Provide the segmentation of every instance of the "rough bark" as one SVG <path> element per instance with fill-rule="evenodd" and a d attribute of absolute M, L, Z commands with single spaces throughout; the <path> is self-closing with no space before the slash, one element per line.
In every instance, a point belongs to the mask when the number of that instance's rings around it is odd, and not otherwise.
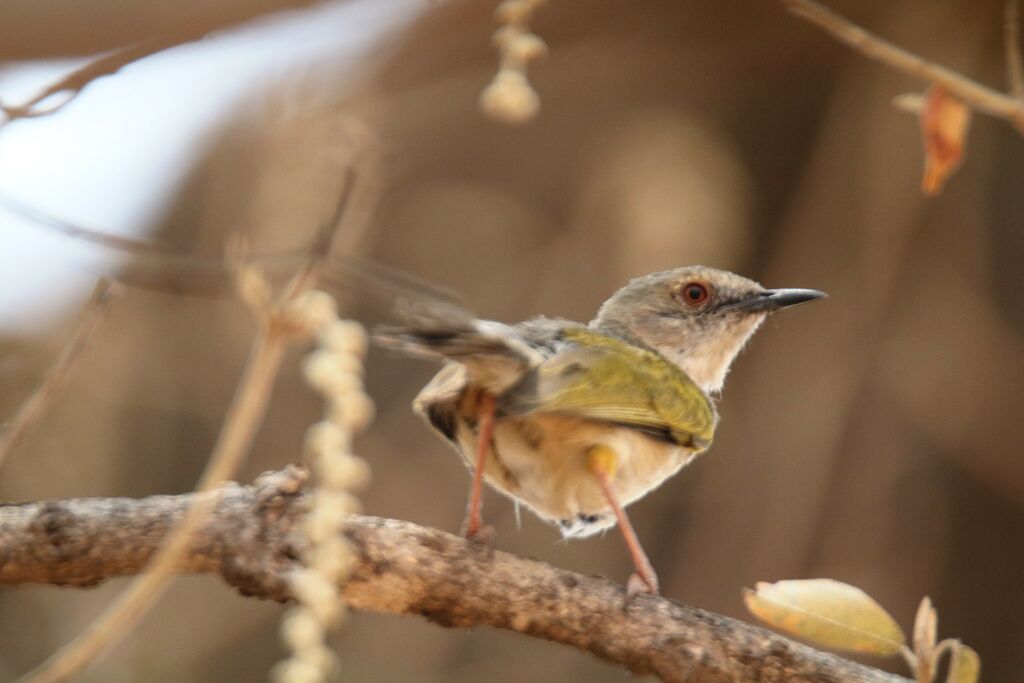
<path fill-rule="evenodd" d="M 402 521 L 352 515 L 344 531 L 359 553 L 360 564 L 345 589 L 345 598 L 354 608 L 398 614 L 415 614 L 446 627 L 494 626 L 569 645 L 642 674 L 652 674 L 666 681 L 736 682 L 900 682 L 906 679 L 815 650 L 758 627 L 661 598 L 640 596 L 627 601 L 623 588 L 603 578 L 579 575 L 472 543 L 454 535 Z M 194 494 L 141 498 L 75 499 L 0 505 L 0 585 L 39 583 L 83 587 L 92 586 L 112 577 L 138 574 L 194 498 Z M 216 573 L 243 594 L 281 601 L 289 600 L 288 577 L 302 540 L 295 527 L 306 507 L 303 469 L 292 467 L 262 476 L 251 486 L 232 485 L 212 495 L 220 497 L 177 568 L 182 573 Z"/>

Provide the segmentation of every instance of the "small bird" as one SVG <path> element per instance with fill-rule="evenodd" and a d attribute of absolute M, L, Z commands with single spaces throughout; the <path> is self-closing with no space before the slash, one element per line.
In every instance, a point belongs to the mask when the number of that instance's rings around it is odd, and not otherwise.
<path fill-rule="evenodd" d="M 826 296 L 811 289 L 769 289 L 733 273 L 701 266 L 688 266 L 635 278 L 612 295 L 589 324 L 540 316 L 514 325 L 476 319 L 459 306 L 439 301 L 420 301 L 403 314 L 403 325 L 380 330 L 377 340 L 408 353 L 444 359 L 447 363 L 416 397 L 413 408 L 457 448 L 473 475 L 463 534 L 473 540 L 487 535 L 481 518 L 483 481 L 560 528 L 565 538 L 585 537 L 618 524 L 636 569 L 628 584 L 629 593 L 658 593 L 658 579 L 624 510 L 710 447 L 718 419 L 713 397 L 720 392 L 732 361 L 766 317 L 776 310 Z"/>

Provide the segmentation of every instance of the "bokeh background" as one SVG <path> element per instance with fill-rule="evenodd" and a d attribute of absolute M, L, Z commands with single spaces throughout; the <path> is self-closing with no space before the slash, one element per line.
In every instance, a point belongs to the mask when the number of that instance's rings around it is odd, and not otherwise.
<path fill-rule="evenodd" d="M 127 8 L 110 0 L 51 0 L 0 7 L 0 101 L 14 104 L 95 53 L 175 29 L 209 36 L 149 57 L 89 86 L 59 114 L 0 127 L 0 192 L 73 222 L 215 258 L 229 232 L 243 231 L 259 253 L 301 248 L 334 207 L 342 180 L 356 174 L 366 191 L 341 228 L 345 247 L 457 291 L 483 316 L 513 321 L 541 313 L 587 320 L 606 296 L 632 276 L 693 262 L 733 269 L 772 285 L 828 290 L 830 300 L 783 313 L 766 325 L 734 367 L 720 404 L 722 423 L 712 452 L 630 510 L 670 597 L 742 619 L 741 588 L 760 580 L 828 576 L 864 587 L 909 628 L 920 597 L 930 594 L 940 613 L 940 636 L 959 636 L 980 651 L 987 681 L 1016 681 L 1024 667 L 1024 479 L 1021 387 L 1024 383 L 1024 140 L 1004 123 L 980 116 L 971 129 L 965 164 L 940 197 L 926 200 L 919 191 L 922 156 L 916 119 L 889 106 L 891 97 L 922 86 L 849 52 L 772 2 L 559 0 L 541 8 L 532 27 L 552 49 L 529 74 L 544 103 L 538 120 L 518 129 L 482 118 L 476 99 L 495 71 L 491 1 L 354 0 L 334 3 L 203 1 Z M 208 456 L 254 328 L 236 299 L 194 292 L 160 259 L 139 259 L 53 235 L 22 217 L 0 211 L 0 420 L 12 415 L 54 358 L 95 278 L 107 272 L 132 281 L 118 297 L 64 392 L 0 472 L 0 499 L 166 494 L 190 489 Z M 180 578 L 144 624 L 82 681 L 259 681 L 284 653 L 275 634 L 282 607 L 239 597 L 213 577 Z M 628 674 L 575 651 L 504 632 L 446 630 L 415 619 L 357 613 L 334 639 L 349 681 L 618 681 Z M 456 531 L 469 479 L 457 457 L 409 411 L 409 402 L 435 368 L 374 350 L 366 374 L 380 414 L 358 445 L 375 472 L 365 511 Z M 1001 1 L 836 0 L 830 5 L 886 37 L 990 85 L 1004 83 Z M 30 587 L 0 591 L 0 681 L 27 670 L 83 629 L 126 584 L 116 581 L 91 591 Z M 621 580 L 630 566 L 617 534 L 568 544 L 526 513 L 519 529 L 510 502 L 490 494 L 484 507 L 501 549 Z M 297 459 L 304 428 L 318 416 L 318 400 L 301 382 L 296 354 L 286 367 L 243 480 Z M 330 285 L 361 317 L 382 317 L 374 287 L 336 277 Z"/>

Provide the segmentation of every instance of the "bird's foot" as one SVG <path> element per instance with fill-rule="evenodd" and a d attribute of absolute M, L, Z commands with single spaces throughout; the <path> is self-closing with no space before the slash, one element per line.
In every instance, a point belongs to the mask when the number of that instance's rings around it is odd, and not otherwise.
<path fill-rule="evenodd" d="M 461 533 L 463 537 L 472 542 L 480 544 L 489 547 L 493 547 L 496 536 L 494 526 L 481 524 L 466 524 Z"/>
<path fill-rule="evenodd" d="M 635 572 L 629 576 L 627 583 L 627 598 L 631 599 L 637 595 L 646 594 L 655 596 L 659 595 L 659 585 L 657 577 L 653 572 L 644 572 L 647 577 Z"/>

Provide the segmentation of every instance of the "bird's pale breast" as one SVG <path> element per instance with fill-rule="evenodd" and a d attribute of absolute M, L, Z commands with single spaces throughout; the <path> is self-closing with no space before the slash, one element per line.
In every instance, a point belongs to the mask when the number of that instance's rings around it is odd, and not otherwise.
<path fill-rule="evenodd" d="M 610 446 L 619 457 L 614 483 L 623 505 L 628 505 L 658 486 L 693 458 L 694 449 L 652 437 L 637 429 L 566 416 L 535 414 L 521 417 L 499 417 L 495 424 L 493 441 L 484 475 L 493 487 L 526 505 L 542 518 L 559 525 L 566 536 L 587 536 L 614 525 L 615 521 L 605 497 L 586 467 L 586 454 L 596 445 Z M 455 439 L 467 466 L 472 468 L 475 457 L 477 438 L 475 426 L 460 415 L 457 419 Z"/>

